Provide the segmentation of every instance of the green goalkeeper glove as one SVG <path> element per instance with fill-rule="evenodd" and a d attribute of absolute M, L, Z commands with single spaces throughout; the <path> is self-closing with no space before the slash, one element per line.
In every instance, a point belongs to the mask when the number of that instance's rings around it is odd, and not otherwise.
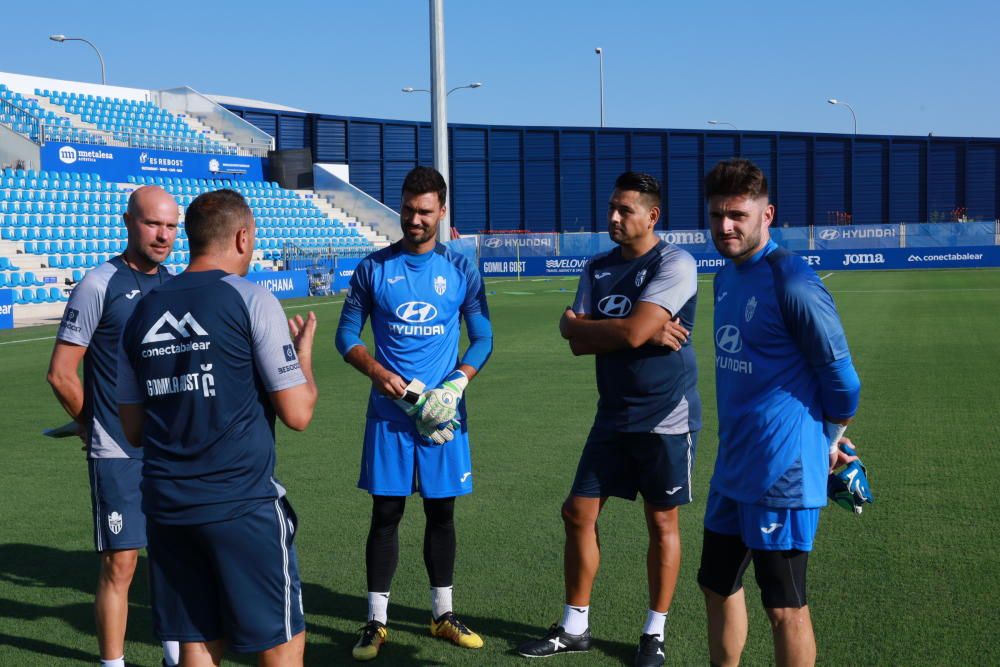
<path fill-rule="evenodd" d="M 423 394 L 421 398 L 425 399 L 419 409 L 419 420 L 428 427 L 441 425 L 450 422 L 455 418 L 462 395 L 469 381 L 465 373 L 460 370 L 456 369 L 447 376 L 440 386 Z"/>

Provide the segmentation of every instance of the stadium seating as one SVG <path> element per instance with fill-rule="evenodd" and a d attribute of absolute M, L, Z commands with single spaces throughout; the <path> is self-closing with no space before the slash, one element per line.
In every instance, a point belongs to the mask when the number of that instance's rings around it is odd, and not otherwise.
<path fill-rule="evenodd" d="M 173 114 L 147 101 L 126 100 L 88 94 L 35 88 L 33 97 L 26 96 L 0 83 L 0 123 L 36 142 L 50 141 L 99 145 L 114 145 L 191 152 L 205 152 L 235 155 L 239 149 L 233 144 L 211 138 L 205 130 L 199 131 L 191 127 L 183 116 Z"/>
<path fill-rule="evenodd" d="M 35 95 L 47 99 L 49 103 L 63 110 L 77 123 L 89 124 L 102 132 L 111 133 L 117 141 L 129 146 L 184 151 L 222 153 L 235 153 L 235 146 L 208 138 L 205 132 L 198 132 L 188 125 L 183 117 L 174 115 L 148 101 L 128 100 L 70 92 L 35 89 Z M 61 127 L 54 130 L 58 133 L 62 131 Z"/>
<path fill-rule="evenodd" d="M 14 287 L 18 304 L 54 303 L 66 296 L 43 279 L 55 277 L 58 282 L 78 283 L 85 273 L 125 249 L 128 236 L 121 219 L 131 190 L 142 185 L 156 184 L 171 192 L 183 210 L 199 193 L 228 186 L 244 195 L 254 214 L 257 225 L 257 246 L 252 271 L 267 270 L 283 257 L 286 248 L 333 248 L 356 254 L 368 253 L 374 248 L 357 227 L 351 227 L 323 212 L 315 196 L 285 189 L 272 182 L 195 179 L 168 177 L 133 176 L 121 184 L 103 181 L 97 174 L 50 171 L 3 169 L 0 173 L 0 240 L 15 243 L 17 257 L 0 255 L 0 287 Z M 174 272 L 182 271 L 190 260 L 190 247 L 182 225 L 166 268 Z"/>

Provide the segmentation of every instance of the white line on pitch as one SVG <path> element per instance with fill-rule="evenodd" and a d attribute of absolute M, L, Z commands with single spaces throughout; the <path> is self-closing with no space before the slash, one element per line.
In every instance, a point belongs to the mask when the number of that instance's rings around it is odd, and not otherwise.
<path fill-rule="evenodd" d="M 1000 288 L 915 288 L 913 289 L 884 289 L 862 290 L 855 290 L 843 289 L 831 290 L 832 293 L 901 293 L 926 292 L 938 292 L 942 293 L 955 292 L 989 292 L 1000 291 Z"/>
<path fill-rule="evenodd" d="M 335 300 L 333 301 L 328 301 L 306 304 L 285 307 L 285 310 L 291 310 L 309 308 L 316 306 L 335 304 L 343 303 L 343 300 Z"/>
<path fill-rule="evenodd" d="M 55 339 L 55 336 L 48 336 L 44 337 L 11 341 L 0 342 L 0 345 L 7 345 L 12 344 L 29 342 Z"/>
<path fill-rule="evenodd" d="M 821 280 L 824 280 L 829 277 L 835 274 L 832 273 L 834 272 L 830 272 L 820 277 Z"/>

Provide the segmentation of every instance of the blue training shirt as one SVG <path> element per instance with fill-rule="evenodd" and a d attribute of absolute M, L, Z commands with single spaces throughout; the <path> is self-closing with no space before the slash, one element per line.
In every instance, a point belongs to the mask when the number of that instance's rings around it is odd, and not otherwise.
<path fill-rule="evenodd" d="M 419 379 L 429 388 L 437 387 L 459 363 L 460 318 L 464 318 L 471 343 L 460 361 L 480 370 L 492 352 L 492 333 L 484 287 L 479 271 L 471 261 L 441 244 L 436 245 L 433 251 L 417 255 L 405 252 L 398 242 L 369 255 L 359 264 L 352 277 L 336 334 L 336 346 L 341 355 L 346 355 L 350 349 L 362 343 L 360 334 L 366 320 L 370 317 L 374 340 L 374 358 L 387 369 L 406 380 Z M 383 396 L 372 388 L 367 417 L 409 424 L 413 422 L 392 400 Z M 465 402 L 464 396 L 458 410 L 464 420 Z"/>
<path fill-rule="evenodd" d="M 132 270 L 118 255 L 87 273 L 72 291 L 57 333 L 57 340 L 87 348 L 83 361 L 83 381 L 84 401 L 81 421 L 88 430 L 87 458 L 143 458 L 143 450 L 131 445 L 123 435 L 118 415 L 116 391 L 117 377 L 117 350 L 122 328 L 143 296 L 172 277 L 162 265 L 154 275 Z"/>
<path fill-rule="evenodd" d="M 667 347 L 646 344 L 637 348 L 596 355 L 596 370 L 599 398 L 595 426 L 615 431 L 681 434 L 698 430 L 701 426 L 701 402 L 697 387 L 697 369 L 694 351 L 690 339 L 676 352 Z M 646 254 L 631 260 L 623 258 L 619 247 L 592 257 L 584 267 L 573 308 L 574 312 L 598 319 L 627 317 L 640 301 L 650 302 L 665 309 L 689 331 L 693 332 L 697 297 L 697 270 L 693 256 L 680 248 L 661 240 Z"/>
<path fill-rule="evenodd" d="M 832 296 L 804 259 L 769 242 L 763 249 L 740 265 L 728 262 L 714 279 L 716 369 L 719 430 L 719 450 L 711 486 L 723 495 L 741 502 L 780 508 L 812 508 L 825 506 L 829 448 L 823 430 L 823 416 L 843 418 L 853 416 L 860 388 L 851 360 L 846 338 Z"/>
<path fill-rule="evenodd" d="M 275 464 L 275 413 L 268 394 L 306 383 L 279 302 L 269 291 L 242 278 L 218 271 L 184 272 L 143 299 L 125 327 L 120 348 L 118 401 L 125 404 L 142 403 L 145 411 L 144 433 L 143 510 L 147 517 L 162 524 L 202 524 L 238 517 L 286 493 L 273 476 Z"/>

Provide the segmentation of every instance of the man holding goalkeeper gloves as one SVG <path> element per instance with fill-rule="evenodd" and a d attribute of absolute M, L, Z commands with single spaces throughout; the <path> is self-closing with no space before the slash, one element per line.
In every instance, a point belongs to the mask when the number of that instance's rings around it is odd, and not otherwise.
<path fill-rule="evenodd" d="M 406 497 L 419 490 L 427 520 L 424 538 L 424 560 L 431 583 L 431 634 L 466 648 L 481 648 L 483 640 L 456 618 L 451 601 L 456 542 L 453 519 L 455 498 L 472 492 L 472 472 L 463 392 L 492 353 L 492 332 L 482 279 L 474 263 L 437 242 L 439 223 L 444 216 L 447 187 L 441 174 L 431 168 L 418 166 L 407 174 L 402 187 L 401 240 L 364 258 L 353 275 L 336 334 L 336 348 L 352 366 L 371 379 L 372 389 L 368 406 L 359 487 L 368 491 L 373 499 L 372 518 L 366 546 L 368 618 L 352 654 L 356 660 L 373 660 L 387 639 L 387 610 L 391 581 L 398 562 L 398 525 L 404 512 Z M 370 317 L 376 350 L 373 357 L 359 337 L 366 319 Z M 471 344 L 459 361 L 460 316 L 465 322 Z"/>

